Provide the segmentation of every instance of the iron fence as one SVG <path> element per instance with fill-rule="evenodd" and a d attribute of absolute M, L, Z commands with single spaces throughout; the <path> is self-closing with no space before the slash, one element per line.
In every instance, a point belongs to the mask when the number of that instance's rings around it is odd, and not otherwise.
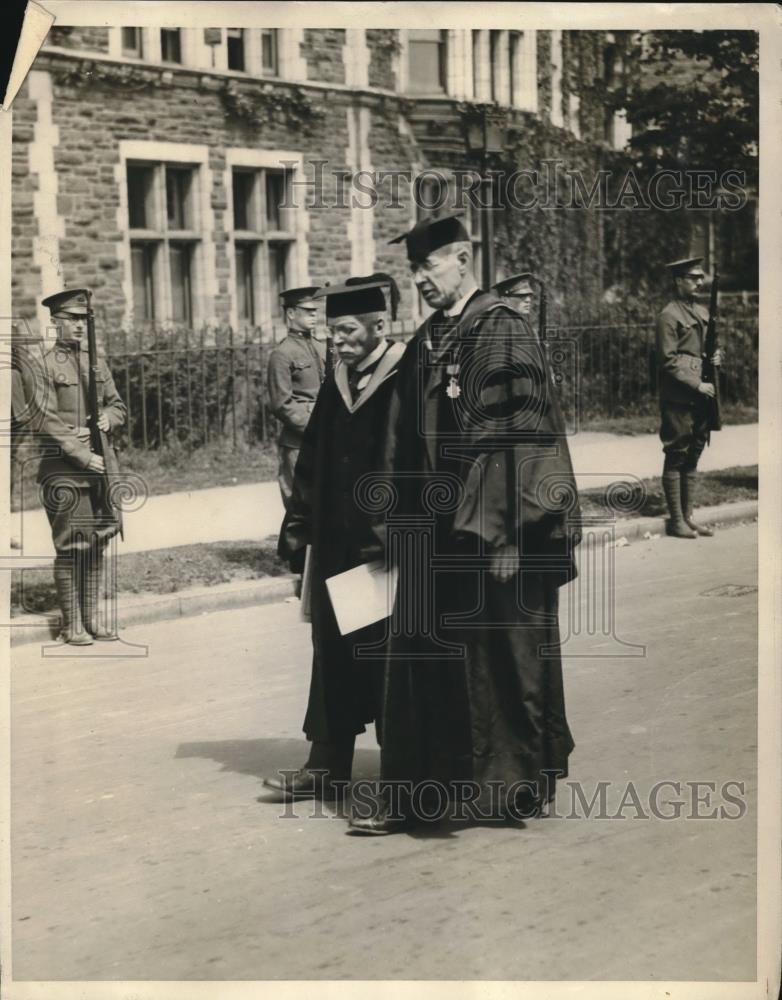
<path fill-rule="evenodd" d="M 128 408 L 128 420 L 123 433 L 125 444 L 146 449 L 177 443 L 193 449 L 218 438 L 235 446 L 240 442 L 267 442 L 276 438 L 277 424 L 269 409 L 266 373 L 270 351 L 285 334 L 284 329 L 235 331 L 226 327 L 216 328 L 101 332 L 105 351 L 119 391 Z M 554 367 L 563 374 L 559 389 L 566 412 L 578 407 L 581 421 L 595 417 L 617 417 L 636 412 L 650 412 L 656 408 L 656 366 L 653 323 L 602 322 L 590 324 L 547 327 L 547 348 Z M 723 319 L 720 332 L 727 354 L 721 385 L 724 402 L 757 407 L 758 332 L 757 314 L 750 311 Z M 409 339 L 416 326 L 411 322 L 396 322 L 391 329 L 393 339 Z"/>

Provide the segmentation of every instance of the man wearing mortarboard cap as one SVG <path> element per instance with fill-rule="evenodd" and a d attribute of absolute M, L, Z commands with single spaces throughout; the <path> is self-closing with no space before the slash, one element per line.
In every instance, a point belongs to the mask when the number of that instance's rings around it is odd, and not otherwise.
<path fill-rule="evenodd" d="M 57 329 L 57 339 L 44 355 L 42 381 L 36 393 L 40 403 L 39 433 L 45 450 L 37 473 L 44 505 L 51 527 L 55 551 L 54 576 L 57 599 L 62 614 L 61 641 L 75 645 L 89 645 L 95 640 L 114 640 L 118 636 L 102 622 L 99 611 L 104 551 L 109 540 L 120 530 L 119 518 L 96 510 L 92 490 L 96 477 L 119 472 L 109 436 L 106 440 L 103 457 L 93 453 L 90 444 L 88 388 L 89 358 L 86 331 L 90 294 L 86 288 L 62 291 L 43 300 Z M 99 356 L 96 377 L 99 407 L 98 427 L 107 437 L 126 422 L 126 408 L 118 393 L 106 361 Z"/>
<path fill-rule="evenodd" d="M 697 463 L 709 437 L 711 402 L 715 392 L 714 385 L 702 379 L 704 342 L 708 323 L 708 312 L 697 299 L 705 278 L 702 266 L 703 258 L 697 257 L 674 261 L 667 265 L 674 282 L 675 296 L 662 310 L 657 320 L 656 349 L 661 417 L 660 435 L 665 456 L 662 479 L 669 515 L 665 530 L 673 537 L 690 539 L 714 534 L 711 529 L 696 522 L 693 515 Z M 711 362 L 717 366 L 721 363 L 719 350 Z"/>
<path fill-rule="evenodd" d="M 311 546 L 309 564 L 313 659 L 310 691 L 303 728 L 311 747 L 307 763 L 295 773 L 281 772 L 282 780 L 270 778 L 264 784 L 287 798 L 336 797 L 340 783 L 350 779 L 355 737 L 365 730 L 365 723 L 377 720 L 383 662 L 356 658 L 353 647 L 381 642 L 383 622 L 341 637 L 326 588 L 326 579 L 374 559 L 381 551 L 368 516 L 357 498 L 356 485 L 363 475 L 376 471 L 384 441 L 389 399 L 403 345 L 387 340 L 387 305 L 383 289 L 389 289 L 391 316 L 395 318 L 398 290 L 392 277 L 382 273 L 348 279 L 343 285 L 324 287 L 318 295 L 326 300 L 326 316 L 337 357 L 335 369 L 324 382 L 302 440 L 289 505 L 280 535 L 279 554 L 296 571 L 302 571 L 306 546 Z"/>
<path fill-rule="evenodd" d="M 270 408 L 280 425 L 278 440 L 278 479 L 283 503 L 287 508 L 292 488 L 293 474 L 304 430 L 307 425 L 325 374 L 326 351 L 324 345 L 313 337 L 318 315 L 317 286 L 306 286 L 284 290 L 280 296 L 285 316 L 287 335 L 270 353 L 267 372 L 267 380 Z"/>
<path fill-rule="evenodd" d="M 404 240 L 414 281 L 433 312 L 406 347 L 392 392 L 383 470 L 397 499 L 387 524 L 375 522 L 377 536 L 398 566 L 399 584 L 390 634 L 382 716 L 381 781 L 371 814 L 356 808 L 350 819 L 351 833 L 384 834 L 406 829 L 433 805 L 416 802 L 416 792 L 438 782 L 454 795 L 470 781 L 480 811 L 497 817 L 540 809 L 553 795 L 552 773 L 565 774 L 573 743 L 565 716 L 557 616 L 558 588 L 575 575 L 572 548 L 577 542 L 577 495 L 562 421 L 543 348 L 520 314 L 494 292 L 481 291 L 474 280 L 471 241 L 458 216 L 421 222 L 393 243 Z M 410 539 L 392 539 L 400 524 L 413 533 Z M 509 794 L 501 803 L 491 789 L 498 785 Z M 424 555 L 430 550 L 439 562 L 436 573 Z M 526 782 L 528 801 L 522 801 L 520 782 Z"/>

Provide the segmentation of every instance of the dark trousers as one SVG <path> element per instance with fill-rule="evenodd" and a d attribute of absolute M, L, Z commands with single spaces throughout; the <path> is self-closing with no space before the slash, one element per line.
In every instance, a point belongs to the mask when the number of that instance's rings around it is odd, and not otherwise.
<path fill-rule="evenodd" d="M 694 471 L 709 437 L 709 399 L 704 396 L 692 403 L 684 404 L 661 401 L 661 422 L 660 435 L 665 456 L 664 471 Z"/>

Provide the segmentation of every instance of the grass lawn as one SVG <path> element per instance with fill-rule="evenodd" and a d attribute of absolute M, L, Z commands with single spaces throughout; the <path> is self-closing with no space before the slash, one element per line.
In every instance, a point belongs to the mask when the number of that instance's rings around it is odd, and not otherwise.
<path fill-rule="evenodd" d="M 146 593 L 165 594 L 196 587 L 282 575 L 288 568 L 276 557 L 276 538 L 268 538 L 261 543 L 253 540 L 192 545 L 118 556 L 117 572 L 119 593 Z M 740 467 L 705 473 L 699 479 L 698 506 L 757 498 L 758 468 Z M 36 569 L 12 573 L 11 616 L 27 613 L 39 614 L 54 610 L 55 606 L 51 569 Z M 640 509 L 630 516 L 663 516 L 665 508 L 659 477 L 643 480 L 645 499 Z M 604 490 L 593 490 L 580 494 L 584 513 L 604 512 L 608 507 Z"/>
<path fill-rule="evenodd" d="M 288 572 L 287 567 L 276 556 L 276 537 L 260 542 L 251 540 L 192 545 L 120 555 L 117 561 L 118 590 L 122 594 L 138 594 L 143 593 L 166 594 L 197 587 L 277 576 Z M 56 608 L 51 569 L 31 569 L 12 573 L 11 612 L 13 617 L 23 613 L 43 614 Z"/>

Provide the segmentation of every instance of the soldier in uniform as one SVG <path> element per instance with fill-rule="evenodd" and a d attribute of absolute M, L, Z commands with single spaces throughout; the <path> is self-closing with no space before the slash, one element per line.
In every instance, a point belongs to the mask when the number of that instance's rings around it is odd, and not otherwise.
<path fill-rule="evenodd" d="M 111 433 L 126 422 L 126 408 L 118 393 L 105 359 L 99 358 L 97 384 L 99 406 L 98 427 L 106 436 L 105 459 L 91 451 L 90 441 L 88 393 L 89 361 L 86 328 L 89 293 L 82 288 L 60 292 L 43 300 L 59 333 L 55 342 L 44 355 L 42 383 L 37 392 L 41 407 L 40 436 L 44 451 L 38 475 L 43 502 L 50 523 L 55 551 L 54 577 L 58 603 L 62 614 L 61 642 L 87 646 L 95 640 L 112 640 L 118 637 L 100 621 L 98 605 L 106 544 L 120 529 L 119 514 L 98 511 L 94 497 L 96 481 L 119 472 L 110 439 Z"/>
<path fill-rule="evenodd" d="M 379 642 L 382 637 L 382 622 L 342 637 L 339 631 L 325 584 L 328 578 L 379 557 L 381 550 L 368 516 L 356 500 L 355 485 L 362 476 L 377 469 L 397 363 L 405 346 L 386 339 L 386 304 L 383 288 L 389 287 L 393 316 L 398 294 L 393 278 L 381 273 L 322 289 L 326 299 L 326 315 L 338 360 L 333 373 L 325 381 L 304 434 L 290 500 L 280 536 L 279 552 L 295 572 L 302 569 L 306 546 L 311 545 L 310 564 L 313 659 L 309 698 L 303 729 L 312 746 L 306 764 L 294 774 L 266 780 L 265 785 L 289 798 L 313 797 L 335 798 L 334 782 L 350 780 L 355 736 L 365 730 L 365 723 L 378 719 L 382 676 L 382 660 L 356 660 L 354 646 Z"/>
<path fill-rule="evenodd" d="M 675 297 L 664 307 L 657 320 L 656 343 L 661 421 L 660 435 L 665 455 L 662 480 L 669 516 L 666 532 L 673 537 L 691 539 L 714 534 L 710 528 L 695 521 L 693 515 L 697 463 L 709 437 L 711 401 L 715 393 L 713 384 L 702 380 L 704 341 L 708 323 L 708 311 L 697 301 L 705 276 L 701 266 L 703 257 L 675 261 L 667 265 L 674 281 Z M 722 360 L 718 350 L 711 361 L 717 366 Z"/>
<path fill-rule="evenodd" d="M 495 283 L 493 289 L 500 297 L 514 308 L 517 313 L 526 319 L 529 325 L 534 296 L 534 292 L 531 282 L 533 274 L 527 271 L 515 275 Z"/>
<path fill-rule="evenodd" d="M 288 334 L 270 354 L 268 365 L 268 390 L 271 410 L 280 423 L 278 442 L 278 482 L 286 510 L 290 500 L 295 466 L 304 433 L 325 375 L 326 352 L 324 345 L 312 337 L 317 321 L 318 305 L 314 297 L 319 288 L 311 286 L 285 290 L 281 294 Z"/>

